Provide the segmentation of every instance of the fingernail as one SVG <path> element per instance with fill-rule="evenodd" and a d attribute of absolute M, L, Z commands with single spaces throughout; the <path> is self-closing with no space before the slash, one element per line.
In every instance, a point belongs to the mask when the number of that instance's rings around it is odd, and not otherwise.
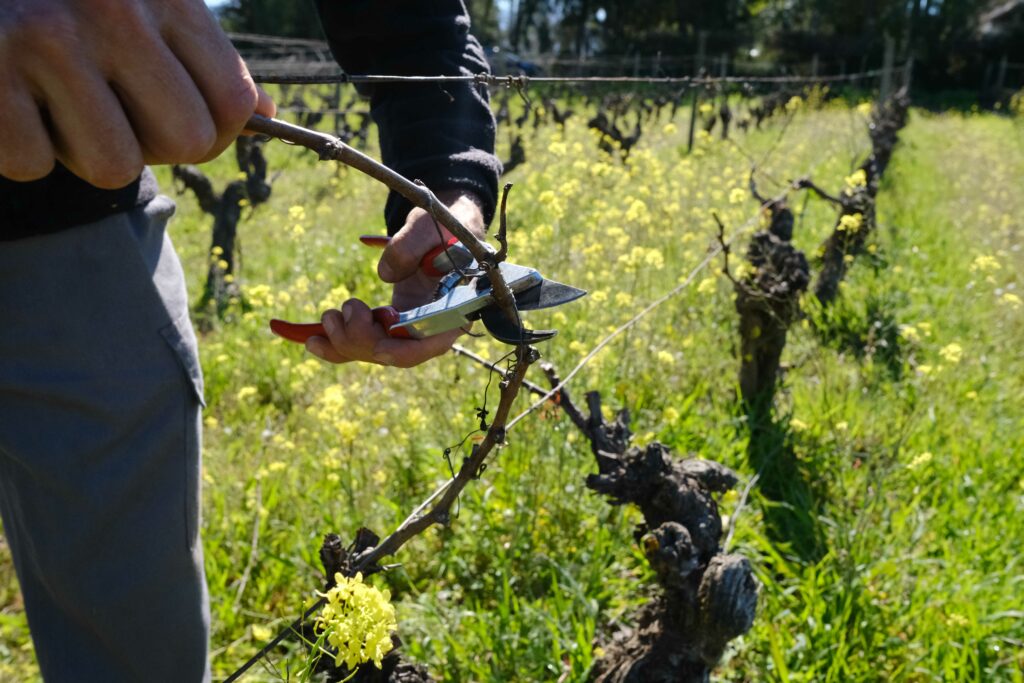
<path fill-rule="evenodd" d="M 323 315 L 322 322 L 325 330 L 329 336 L 333 336 L 338 328 L 338 323 L 334 315 L 330 313 Z"/>
<path fill-rule="evenodd" d="M 378 353 L 373 356 L 375 362 L 379 363 L 383 365 L 390 366 L 394 364 L 394 357 L 387 353 Z"/>
<path fill-rule="evenodd" d="M 353 306 L 349 302 L 345 302 L 341 309 L 343 321 L 348 324 L 353 314 Z"/>
<path fill-rule="evenodd" d="M 381 279 L 387 282 L 394 280 L 394 271 L 388 262 L 381 260 L 378 266 L 378 273 Z"/>

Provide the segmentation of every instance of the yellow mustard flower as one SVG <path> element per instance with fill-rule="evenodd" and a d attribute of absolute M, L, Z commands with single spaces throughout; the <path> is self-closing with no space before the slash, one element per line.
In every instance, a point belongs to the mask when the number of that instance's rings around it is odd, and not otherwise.
<path fill-rule="evenodd" d="M 963 350 L 960 344 L 954 342 L 947 345 L 941 349 L 939 353 L 945 361 L 951 364 L 957 364 L 962 360 Z"/>
<path fill-rule="evenodd" d="M 249 386 L 244 386 L 236 393 L 236 398 L 239 402 L 244 401 L 249 398 L 255 396 L 258 392 L 257 387 Z"/>
<path fill-rule="evenodd" d="M 844 179 L 848 188 L 853 189 L 866 186 L 866 173 L 864 169 L 858 169 Z"/>
<path fill-rule="evenodd" d="M 380 590 L 373 586 L 365 584 L 361 572 L 353 578 L 346 577 L 339 573 L 335 577 L 336 585 L 325 594 L 320 595 L 328 600 L 316 621 L 316 629 L 328 645 L 335 650 L 335 665 L 352 669 L 363 663 L 372 661 L 377 668 L 381 668 L 383 658 L 393 647 L 391 635 L 397 628 L 394 606 L 390 602 L 391 596 L 388 590 Z"/>
<path fill-rule="evenodd" d="M 907 467 L 910 469 L 915 469 L 929 462 L 933 459 L 933 453 L 925 451 L 915 457 Z"/>
<path fill-rule="evenodd" d="M 707 294 L 716 290 L 716 279 L 713 277 L 706 277 L 698 284 L 697 291 L 700 294 Z"/>
<path fill-rule="evenodd" d="M 971 272 L 986 272 L 999 270 L 1002 266 L 997 259 L 990 255 L 980 255 L 975 258 L 970 267 Z"/>
<path fill-rule="evenodd" d="M 837 228 L 838 231 L 847 231 L 854 233 L 858 231 L 862 225 L 863 217 L 861 213 L 856 213 L 854 214 L 845 214 L 841 216 Z"/>

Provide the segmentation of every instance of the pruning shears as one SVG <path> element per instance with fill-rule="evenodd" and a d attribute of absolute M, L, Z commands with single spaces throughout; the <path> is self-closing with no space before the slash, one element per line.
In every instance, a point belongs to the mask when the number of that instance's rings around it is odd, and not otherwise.
<path fill-rule="evenodd" d="M 500 273 L 514 296 L 517 311 L 515 321 L 510 320 L 496 304 L 490 281 L 470 251 L 456 237 L 426 253 L 420 263 L 420 269 L 429 276 L 440 278 L 431 303 L 400 312 L 392 306 L 382 306 L 372 309 L 373 319 L 393 337 L 419 339 L 470 325 L 474 320 L 480 319 L 489 333 L 498 340 L 511 345 L 530 344 L 550 339 L 556 334 L 556 330 L 530 330 L 524 327 L 517 312 L 555 307 L 572 301 L 586 294 L 584 290 L 546 279 L 535 269 L 506 262 L 499 263 Z M 303 343 L 312 336 L 328 336 L 321 323 L 295 323 L 274 319 L 269 322 L 272 332 L 287 340 Z M 385 248 L 391 238 L 384 236 L 361 236 L 359 241 L 369 246 Z"/>

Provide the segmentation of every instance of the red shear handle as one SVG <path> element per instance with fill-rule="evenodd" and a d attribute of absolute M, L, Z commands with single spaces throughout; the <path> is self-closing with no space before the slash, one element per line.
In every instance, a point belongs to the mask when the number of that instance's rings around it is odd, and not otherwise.
<path fill-rule="evenodd" d="M 379 323 L 391 337 L 400 338 L 411 338 L 411 335 L 407 329 L 403 327 L 393 328 L 393 326 L 398 324 L 400 320 L 400 314 L 398 310 L 392 306 L 380 306 L 371 310 L 374 322 Z"/>
<path fill-rule="evenodd" d="M 270 325 L 271 331 L 278 336 L 290 341 L 304 344 L 310 337 L 317 336 L 327 337 L 325 329 L 321 323 L 293 323 L 278 319 L 270 319 Z"/>
<path fill-rule="evenodd" d="M 441 277 L 452 271 L 455 267 L 451 260 L 446 253 L 447 249 L 459 243 L 458 238 L 452 237 L 444 244 L 438 246 L 428 252 L 421 261 L 420 268 L 428 277 Z"/>
<path fill-rule="evenodd" d="M 328 336 L 321 323 L 293 323 L 273 318 L 270 322 L 271 332 L 287 340 L 304 344 L 311 336 Z M 406 328 L 391 329 L 399 320 L 400 313 L 393 306 L 381 306 L 371 310 L 374 321 L 382 326 L 389 336 L 396 338 L 411 338 L 410 334 Z"/>
<path fill-rule="evenodd" d="M 386 235 L 363 235 L 358 238 L 364 245 L 372 247 L 384 248 L 389 244 L 391 237 Z"/>
<path fill-rule="evenodd" d="M 451 259 L 447 256 L 446 250 L 459 243 L 458 238 L 453 236 L 447 242 L 432 249 L 422 257 L 419 268 L 429 277 L 441 277 L 454 269 Z M 359 239 L 364 245 L 382 248 L 387 246 L 391 238 L 387 236 L 363 235 Z"/>

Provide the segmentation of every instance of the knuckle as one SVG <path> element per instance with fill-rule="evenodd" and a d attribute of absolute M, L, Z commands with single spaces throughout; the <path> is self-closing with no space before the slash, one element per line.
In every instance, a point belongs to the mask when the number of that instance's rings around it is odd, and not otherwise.
<path fill-rule="evenodd" d="M 324 358 L 328 358 L 328 354 L 337 354 L 344 355 L 349 346 L 344 339 L 339 336 L 339 334 L 336 334 L 327 338 L 327 345 L 324 350 L 325 354 Z"/>
<path fill-rule="evenodd" d="M 438 224 L 435 224 L 435 220 L 429 213 L 418 207 L 411 210 L 406 223 L 402 231 L 406 239 L 413 241 L 432 241 L 436 242 L 438 239 Z M 442 232 L 447 229 L 441 227 Z"/>
<path fill-rule="evenodd" d="M 192 139 L 192 145 L 189 154 L 194 161 L 203 158 L 216 146 L 218 139 L 215 128 L 211 124 L 200 130 L 193 131 Z"/>
<path fill-rule="evenodd" d="M 75 17 L 62 6 L 55 6 L 51 3 L 24 3 L 15 15 L 9 28 L 5 28 L 4 33 L 11 32 L 9 37 L 15 44 L 14 49 L 42 60 L 47 63 L 61 65 L 70 61 L 72 49 L 78 43 L 78 23 Z"/>
<path fill-rule="evenodd" d="M 143 3 L 130 0 L 89 0 L 88 7 L 89 13 L 94 16 L 102 16 L 105 20 L 109 20 L 111 25 L 119 27 L 120 31 L 134 31 L 144 26 L 147 22 L 147 17 L 144 11 Z"/>
<path fill-rule="evenodd" d="M 418 264 L 418 256 L 415 249 L 407 234 L 401 238 L 396 237 L 385 251 L 384 257 L 394 266 L 399 269 L 404 270 L 410 269 Z"/>
<path fill-rule="evenodd" d="M 254 83 L 247 73 L 241 72 L 232 76 L 232 81 L 221 86 L 209 99 L 207 103 L 218 130 L 223 133 L 237 134 L 255 111 L 258 100 L 258 93 Z"/>
<path fill-rule="evenodd" d="M 216 145 L 218 141 L 216 130 L 210 121 L 193 120 L 192 124 L 172 138 L 176 147 L 173 151 L 178 158 L 187 162 L 195 162 L 206 157 Z"/>
<path fill-rule="evenodd" d="M 218 137 L 213 144 L 207 149 L 206 153 L 195 159 L 192 163 L 205 163 L 213 160 L 219 157 L 230 145 L 236 139 L 232 137 Z"/>

